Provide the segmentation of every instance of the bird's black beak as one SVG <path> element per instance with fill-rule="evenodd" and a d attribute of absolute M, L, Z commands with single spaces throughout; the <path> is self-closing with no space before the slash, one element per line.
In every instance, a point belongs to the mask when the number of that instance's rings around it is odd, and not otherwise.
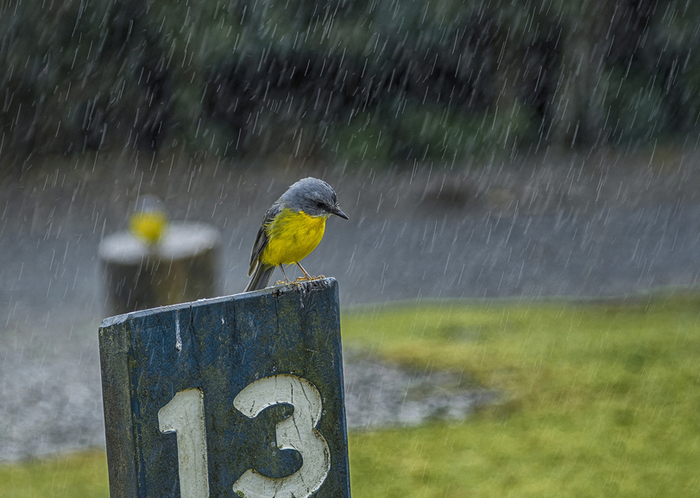
<path fill-rule="evenodd" d="M 331 213 L 340 217 L 344 219 L 349 220 L 349 218 L 341 209 L 337 207 L 333 207 L 330 211 Z"/>

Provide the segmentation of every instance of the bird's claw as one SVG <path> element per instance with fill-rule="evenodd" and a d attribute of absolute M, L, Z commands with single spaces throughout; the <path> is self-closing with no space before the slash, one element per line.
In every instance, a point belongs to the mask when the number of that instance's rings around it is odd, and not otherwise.
<path fill-rule="evenodd" d="M 319 275 L 317 276 L 305 276 L 299 277 L 292 281 L 286 279 L 284 280 L 278 280 L 274 285 L 289 285 L 298 284 L 309 281 L 313 281 L 327 278 L 323 275 Z"/>
<path fill-rule="evenodd" d="M 307 281 L 312 281 L 327 278 L 323 275 L 319 275 L 317 276 L 313 276 L 305 277 L 307 276 L 299 277 L 293 282 L 295 283 L 299 283 Z"/>

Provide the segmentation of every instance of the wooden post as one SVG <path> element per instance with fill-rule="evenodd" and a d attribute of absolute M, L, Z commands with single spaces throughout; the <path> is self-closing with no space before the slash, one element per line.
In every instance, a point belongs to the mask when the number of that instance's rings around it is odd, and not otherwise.
<path fill-rule="evenodd" d="M 100 258 L 103 264 L 105 288 L 107 295 L 108 314 L 120 314 L 132 311 L 216 296 L 218 292 L 217 286 L 219 233 L 215 228 L 205 224 L 179 222 L 171 223 L 160 244 L 146 245 L 125 231 L 110 235 L 102 241 L 99 248 Z"/>
<path fill-rule="evenodd" d="M 204 498 L 209 497 L 350 497 L 337 281 L 324 279 L 237 295 L 130 313 L 105 319 L 99 331 L 100 351 L 111 498 L 162 497 Z"/>

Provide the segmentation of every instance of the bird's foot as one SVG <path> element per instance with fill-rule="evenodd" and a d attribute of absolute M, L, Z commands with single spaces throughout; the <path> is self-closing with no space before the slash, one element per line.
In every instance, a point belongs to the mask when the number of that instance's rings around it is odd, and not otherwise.
<path fill-rule="evenodd" d="M 293 282 L 295 283 L 299 283 L 308 281 L 312 281 L 327 278 L 323 275 L 320 275 L 316 276 L 307 276 L 299 277 Z"/>

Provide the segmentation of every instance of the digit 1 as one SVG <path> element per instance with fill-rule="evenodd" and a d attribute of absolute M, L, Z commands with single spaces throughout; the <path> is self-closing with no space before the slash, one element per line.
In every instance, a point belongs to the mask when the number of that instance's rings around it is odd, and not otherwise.
<path fill-rule="evenodd" d="M 208 469 L 207 457 L 206 434 L 204 416 L 203 393 L 198 387 L 177 392 L 171 401 L 159 410 L 158 415 L 160 432 L 167 433 L 175 432 L 177 444 L 180 492 L 181 498 L 209 498 Z"/>

